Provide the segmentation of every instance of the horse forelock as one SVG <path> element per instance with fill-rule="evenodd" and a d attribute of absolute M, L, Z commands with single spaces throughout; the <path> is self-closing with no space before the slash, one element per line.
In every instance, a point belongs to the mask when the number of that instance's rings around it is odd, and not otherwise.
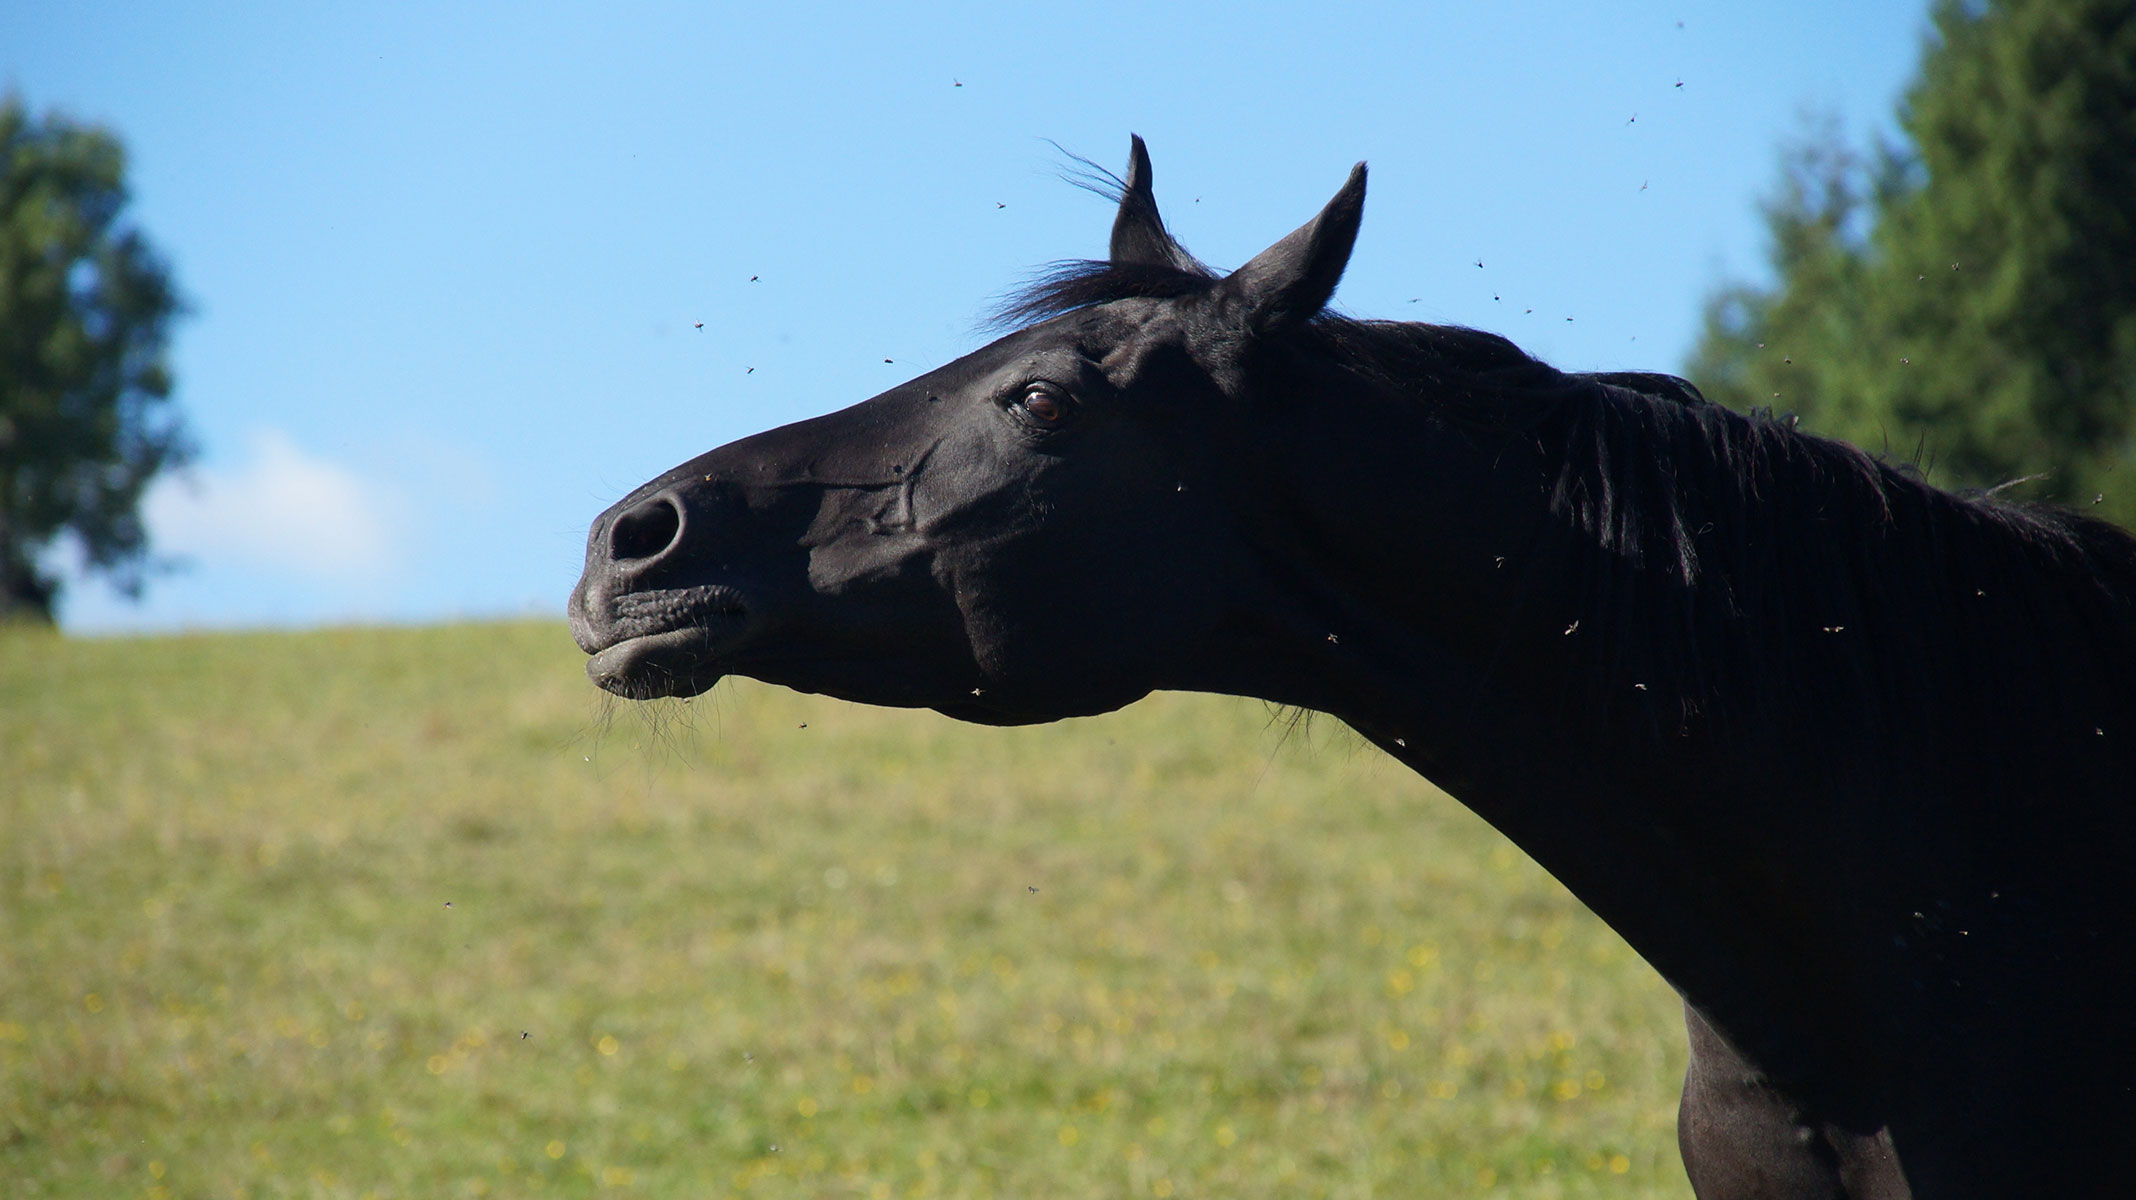
<path fill-rule="evenodd" d="M 988 324 L 1013 331 L 1068 313 L 1126 299 L 1173 299 L 1207 295 L 1222 277 L 1208 268 L 1190 269 L 1161 264 L 1115 263 L 1104 260 L 1069 260 L 1049 265 L 997 302 Z"/>

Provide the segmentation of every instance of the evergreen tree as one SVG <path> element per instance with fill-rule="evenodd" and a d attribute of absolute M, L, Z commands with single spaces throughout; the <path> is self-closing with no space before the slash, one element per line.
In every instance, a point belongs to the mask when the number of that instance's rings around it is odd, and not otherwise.
<path fill-rule="evenodd" d="M 181 422 L 167 407 L 172 381 L 164 357 L 167 327 L 181 307 L 166 269 L 138 231 L 119 223 L 126 200 L 123 148 L 110 133 L 51 115 L 32 121 L 18 97 L 0 98 L 0 616 L 49 620 L 59 583 L 44 561 L 52 541 L 70 534 L 90 570 L 108 575 L 122 591 L 138 595 L 148 563 L 147 540 L 138 510 L 142 492 L 160 470 L 183 463 L 190 450 Z"/>
<path fill-rule="evenodd" d="M 1936 31 L 1900 117 L 1907 144 L 1864 159 L 1828 135 L 1789 151 L 1783 185 L 1767 209 L 1776 287 L 1728 289 L 1709 302 L 1705 332 L 1688 371 L 1713 397 L 1733 405 L 1794 410 L 1814 430 L 1910 459 L 1915 453 L 1954 482 L 1984 487 L 2043 473 L 2036 494 L 2136 523 L 2136 5 L 2126 0 L 1941 0 L 1933 11 Z"/>

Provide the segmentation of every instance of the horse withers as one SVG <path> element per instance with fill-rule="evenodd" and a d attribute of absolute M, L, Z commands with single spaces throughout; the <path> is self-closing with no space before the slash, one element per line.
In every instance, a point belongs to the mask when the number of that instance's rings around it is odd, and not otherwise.
<path fill-rule="evenodd" d="M 1623 935 L 1684 997 L 1692 1055 L 1678 1125 L 1687 1172 L 1702 1197 L 2126 1196 L 2136 1132 L 2136 912 L 2121 881 L 2136 852 L 2136 539 L 2083 515 L 1950 494 L 1849 447 L 1704 402 L 1690 383 L 1655 374 L 1564 374 L 1487 332 L 1341 317 L 1326 310 L 1358 231 L 1367 176 L 1361 164 L 1318 216 L 1233 272 L 1211 271 L 1165 231 L 1140 138 L 1118 193 L 1108 259 L 1060 265 L 1012 306 L 1018 331 L 859 405 L 714 449 L 639 488 L 596 520 L 569 615 L 595 683 L 629 699 L 695 695 L 730 673 L 867 703 L 932 708 L 962 720 L 1013 725 L 1113 710 L 1159 688 L 1243 695 L 1332 714 L 1498 826 Z"/>

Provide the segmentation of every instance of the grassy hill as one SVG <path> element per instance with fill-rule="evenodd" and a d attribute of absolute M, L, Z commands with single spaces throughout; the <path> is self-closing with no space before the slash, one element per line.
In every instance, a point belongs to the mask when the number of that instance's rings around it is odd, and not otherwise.
<path fill-rule="evenodd" d="M 690 704 L 603 706 L 560 624 L 512 624 L 89 641 L 0 630 L 0 1192 L 10 1197 L 1192 1197 L 1436 1195 L 1687 1196 L 1672 1137 L 1683 1037 L 1673 995 L 1635 955 L 1495 832 L 1331 722 L 1289 732 L 1256 702 L 1162 695 L 1111 717 L 1002 732 L 732 682 Z"/>

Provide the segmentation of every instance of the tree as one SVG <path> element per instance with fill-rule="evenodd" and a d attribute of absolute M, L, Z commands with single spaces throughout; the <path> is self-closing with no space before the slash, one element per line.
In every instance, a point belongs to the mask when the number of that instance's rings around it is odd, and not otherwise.
<path fill-rule="evenodd" d="M 49 114 L 34 122 L 17 96 L 0 97 L 0 618 L 50 619 L 60 582 L 44 561 L 53 542 L 66 536 L 78 545 L 86 569 L 106 575 L 126 594 L 138 595 L 150 566 L 147 538 L 138 510 L 144 489 L 159 472 L 187 461 L 192 449 L 181 419 L 168 405 L 173 382 L 164 358 L 168 326 L 182 308 L 167 269 L 139 232 L 119 221 L 126 202 L 124 149 L 109 132 Z"/>
<path fill-rule="evenodd" d="M 1900 115 L 1906 143 L 1859 155 L 1828 131 L 1786 151 L 1782 186 L 1766 208 L 1776 286 L 1728 288 L 1713 298 L 1689 372 L 1714 398 L 1736 406 L 1793 410 L 1815 431 L 1924 460 L 1959 483 L 1985 487 L 2040 474 L 2038 495 L 2136 523 L 2136 6 L 2125 0 L 1939 0 L 1933 11 L 1935 32 Z"/>

